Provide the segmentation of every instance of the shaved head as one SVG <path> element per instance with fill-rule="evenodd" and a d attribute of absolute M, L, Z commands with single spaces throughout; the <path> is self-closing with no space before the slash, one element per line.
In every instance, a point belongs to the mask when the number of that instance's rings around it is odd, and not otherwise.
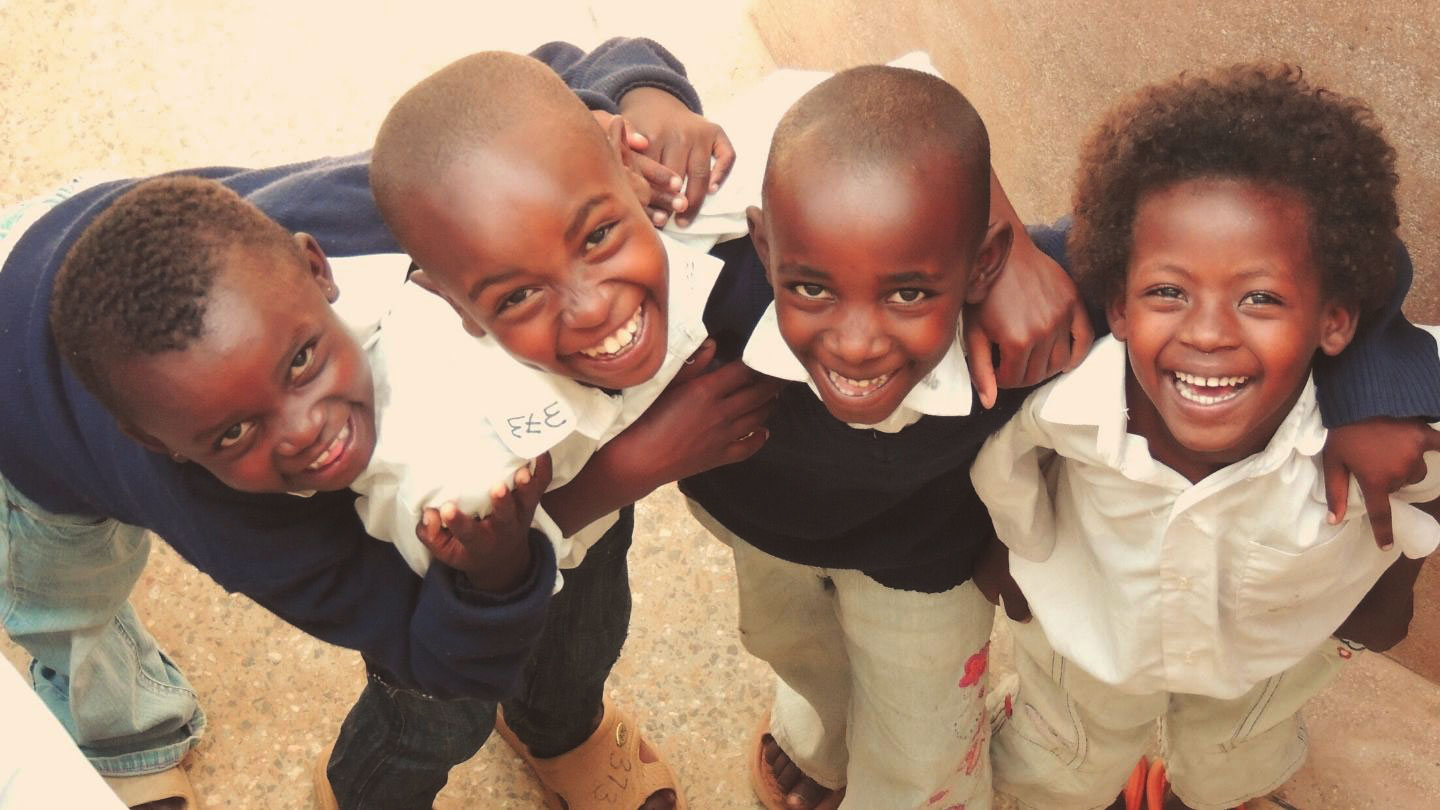
<path fill-rule="evenodd" d="M 455 61 L 415 85 L 394 105 L 384 121 L 375 142 L 370 171 L 371 184 L 381 215 L 408 249 L 407 237 L 397 226 L 399 208 L 407 195 L 437 186 L 457 167 L 473 165 L 481 156 L 505 149 L 522 150 L 531 138 L 579 138 L 605 149 L 605 136 L 581 101 L 548 66 L 530 57 L 506 52 L 480 52 Z"/>
<path fill-rule="evenodd" d="M 773 137 L 765 174 L 764 193 L 767 199 L 799 160 L 820 160 L 850 169 L 882 169 L 899 166 L 912 171 L 916 166 L 961 173 L 958 185 L 968 197 L 969 210 L 988 211 L 990 160 L 988 136 L 979 114 L 958 90 L 939 77 L 916 70 L 886 66 L 862 66 L 838 73 L 808 92 L 784 115 Z M 982 233 L 988 223 L 980 220 L 974 226 Z"/>

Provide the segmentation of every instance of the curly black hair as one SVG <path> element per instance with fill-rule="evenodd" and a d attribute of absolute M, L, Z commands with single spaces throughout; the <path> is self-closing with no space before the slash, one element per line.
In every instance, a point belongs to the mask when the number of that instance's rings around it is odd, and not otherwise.
<path fill-rule="evenodd" d="M 1292 189 L 1302 195 L 1310 210 L 1310 246 L 1325 294 L 1355 306 L 1362 319 L 1389 299 L 1394 282 L 1394 244 L 1397 221 L 1395 155 L 1369 108 L 1362 102 L 1309 84 L 1298 66 L 1246 62 L 1202 77 L 1183 74 L 1171 81 L 1146 87 L 1107 114 L 1082 148 L 1068 254 L 1090 301 L 1103 307 L 1123 295 L 1137 207 L 1146 194 L 1194 178 L 1235 178 Z"/>
<path fill-rule="evenodd" d="M 124 414 L 124 403 L 112 384 L 109 370 L 117 360 L 185 349 L 203 334 L 207 299 L 227 253 L 238 246 L 300 253 L 289 232 L 242 198 L 216 181 L 187 176 L 166 176 L 144 181 L 118 198 L 88 226 L 67 253 L 55 280 L 49 315 L 51 331 L 60 354 L 88 390 L 113 412 Z"/>

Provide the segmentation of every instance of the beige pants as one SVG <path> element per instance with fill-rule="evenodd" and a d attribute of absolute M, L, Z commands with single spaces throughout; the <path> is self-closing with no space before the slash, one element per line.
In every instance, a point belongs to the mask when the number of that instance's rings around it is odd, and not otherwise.
<path fill-rule="evenodd" d="M 741 638 L 748 651 L 770 664 L 779 677 L 770 730 L 783 751 L 809 776 L 829 788 L 847 787 L 842 808 L 859 809 L 920 807 L 990 809 L 989 728 L 984 706 L 988 641 L 995 611 L 971 582 L 939 594 L 927 594 L 884 587 L 858 571 L 822 569 L 788 562 L 760 551 L 733 535 L 693 502 L 689 506 L 699 522 L 734 550 L 739 597 Z"/>
<path fill-rule="evenodd" d="M 1290 778 L 1304 762 L 1309 740 L 1298 712 L 1305 702 L 1332 682 L 1352 650 L 1333 638 L 1288 670 L 1261 683 L 1240 698 L 1225 700 L 1179 693 L 1128 694 L 1095 679 L 1053 651 L 1037 621 L 1022 624 L 1011 622 L 1019 684 L 996 730 L 992 750 L 996 790 L 1016 797 L 1024 807 L 1052 810 L 1103 808 L 1116 798 L 1160 723 L 1163 753 L 1174 791 L 1186 804 L 1199 810 L 1221 810 L 1273 791 Z"/>

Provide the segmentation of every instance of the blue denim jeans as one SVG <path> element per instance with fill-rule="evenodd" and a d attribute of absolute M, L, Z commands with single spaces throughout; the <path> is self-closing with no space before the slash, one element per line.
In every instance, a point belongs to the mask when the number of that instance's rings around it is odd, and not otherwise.
<path fill-rule="evenodd" d="M 602 709 L 605 682 L 626 638 L 631 605 L 626 556 L 633 532 L 633 507 L 625 508 L 616 524 L 591 548 L 580 566 L 564 572 L 564 586 L 550 603 L 542 632 L 524 674 L 520 694 L 502 703 L 508 724 L 537 757 L 555 756 L 573 749 L 590 737 Z M 343 724 L 326 772 L 342 809 L 352 810 L 428 810 L 447 780 L 450 769 L 472 757 L 494 730 L 497 703 L 476 699 L 442 700 L 393 684 L 384 674 L 372 670 L 366 686 Z"/>
<path fill-rule="evenodd" d="M 101 774 L 123 776 L 157 772 L 176 765 L 197 742 L 206 724 L 192 687 L 139 621 L 127 598 L 144 568 L 151 539 L 145 530 L 109 519 L 48 513 L 0 477 L 4 511 L 0 532 L 0 620 L 9 636 L 32 655 L 31 673 L 35 691 Z"/>

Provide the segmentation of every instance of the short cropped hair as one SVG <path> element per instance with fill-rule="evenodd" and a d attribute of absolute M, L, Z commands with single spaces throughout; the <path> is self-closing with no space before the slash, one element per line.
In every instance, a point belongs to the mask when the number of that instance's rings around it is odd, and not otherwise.
<path fill-rule="evenodd" d="M 542 122 L 548 130 L 577 131 L 603 145 L 604 135 L 580 100 L 550 67 L 529 56 L 492 50 L 463 57 L 422 80 L 403 95 L 389 111 L 377 135 L 371 160 L 370 181 L 381 215 L 393 230 L 404 190 L 430 187 L 454 165 L 464 163 L 504 132 L 528 122 Z"/>
<path fill-rule="evenodd" d="M 55 279 L 50 309 L 50 326 L 58 351 L 87 389 L 113 412 L 124 413 L 124 405 L 111 381 L 110 369 L 117 360 L 186 349 L 203 334 L 207 299 L 227 253 L 239 246 L 299 253 L 288 231 L 233 192 L 215 181 L 185 176 L 167 176 L 144 181 L 118 198 L 88 226 L 68 252 Z"/>
<path fill-rule="evenodd" d="M 1138 205 L 1146 194 L 1192 179 L 1238 179 L 1289 189 L 1300 194 L 1310 208 L 1310 248 L 1324 294 L 1355 307 L 1362 318 L 1388 301 L 1394 284 L 1395 232 L 1398 226 L 1395 155 L 1366 104 L 1312 85 L 1297 66 L 1247 62 L 1201 76 L 1182 74 L 1172 81 L 1149 86 L 1107 114 L 1082 149 L 1068 254 L 1090 300 L 1103 307 L 1123 297 Z"/>
<path fill-rule="evenodd" d="M 954 159 L 968 180 L 963 185 L 976 211 L 989 211 L 990 143 L 981 117 L 960 91 L 939 77 L 918 70 L 873 64 L 845 70 L 822 82 L 796 102 L 782 118 L 772 139 L 764 181 L 765 195 L 784 177 L 786 162 L 801 154 L 821 154 L 824 159 L 850 166 L 880 166 L 910 163 L 916 156 L 937 154 Z M 974 224 L 982 234 L 989 220 L 980 220 Z"/>

